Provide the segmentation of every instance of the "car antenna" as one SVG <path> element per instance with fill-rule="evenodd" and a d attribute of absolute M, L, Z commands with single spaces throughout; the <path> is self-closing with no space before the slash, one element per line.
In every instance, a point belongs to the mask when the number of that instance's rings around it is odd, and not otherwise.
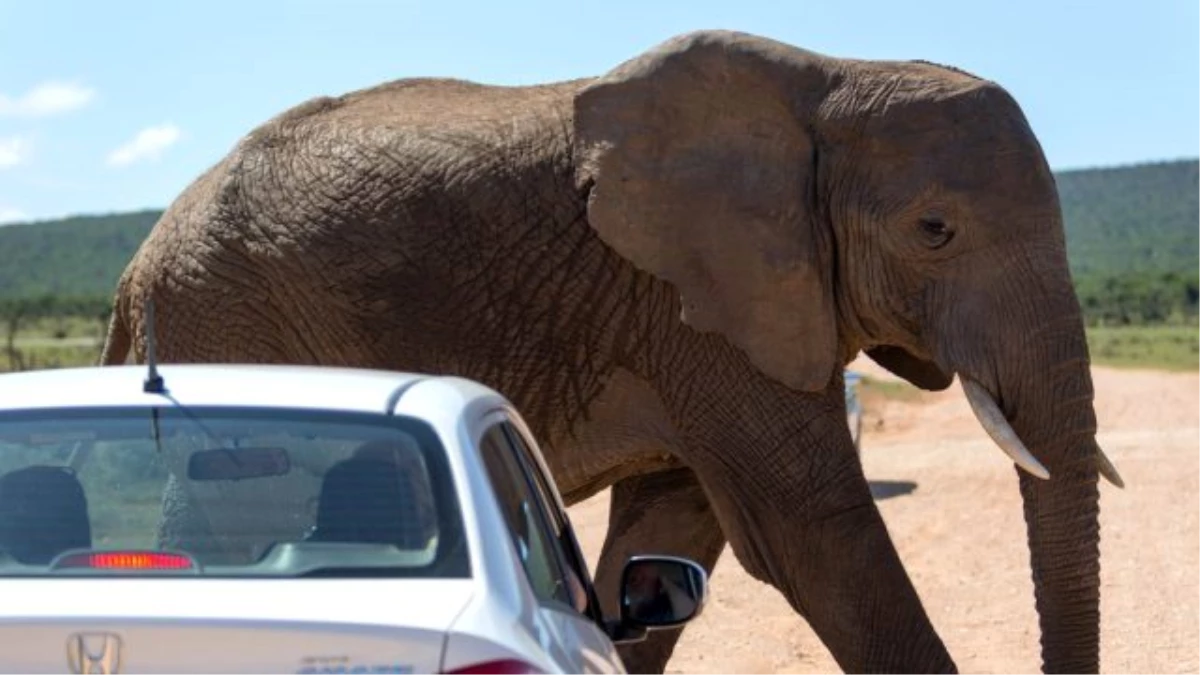
<path fill-rule="evenodd" d="M 155 324 L 153 298 L 146 300 L 146 318 L 146 347 L 148 374 L 143 386 L 143 392 L 161 394 L 165 392 L 163 378 L 158 374 L 156 362 L 154 328 Z"/>

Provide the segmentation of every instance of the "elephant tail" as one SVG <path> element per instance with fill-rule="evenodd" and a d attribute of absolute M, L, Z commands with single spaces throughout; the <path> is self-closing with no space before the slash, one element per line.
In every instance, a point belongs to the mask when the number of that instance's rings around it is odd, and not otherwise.
<path fill-rule="evenodd" d="M 125 284 L 123 279 L 114 298 L 104 346 L 98 363 L 103 366 L 112 365 L 119 365 L 125 363 L 130 355 L 132 344 L 127 315 L 124 288 Z"/>

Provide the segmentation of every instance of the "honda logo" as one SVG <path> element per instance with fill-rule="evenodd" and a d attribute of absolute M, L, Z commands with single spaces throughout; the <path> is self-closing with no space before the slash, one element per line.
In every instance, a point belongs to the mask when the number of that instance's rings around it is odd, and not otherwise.
<path fill-rule="evenodd" d="M 118 635 L 111 633 L 76 633 L 69 638 L 67 648 L 68 664 L 72 673 L 114 674 L 119 672 L 122 644 Z"/>

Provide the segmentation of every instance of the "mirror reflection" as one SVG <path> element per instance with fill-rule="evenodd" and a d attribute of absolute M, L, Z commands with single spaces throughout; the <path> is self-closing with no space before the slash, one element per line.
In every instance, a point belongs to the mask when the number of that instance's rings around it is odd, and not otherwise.
<path fill-rule="evenodd" d="M 703 569 L 691 561 L 669 558 L 649 557 L 632 560 L 627 564 L 623 578 L 622 613 L 625 620 L 649 627 L 668 627 L 684 623 L 698 615 L 704 601 L 706 590 L 706 575 Z"/>

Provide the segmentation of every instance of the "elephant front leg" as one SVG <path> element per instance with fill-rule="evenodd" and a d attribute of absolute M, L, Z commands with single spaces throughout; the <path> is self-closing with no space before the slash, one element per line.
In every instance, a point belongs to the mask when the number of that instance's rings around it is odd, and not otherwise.
<path fill-rule="evenodd" d="M 956 672 L 955 665 L 933 627 L 891 541 L 847 437 L 847 447 L 786 448 L 769 444 L 711 455 L 692 465 L 703 484 L 737 558 L 751 575 L 776 587 L 807 621 L 845 672 Z M 841 438 L 832 427 L 826 435 L 810 425 L 806 433 L 778 436 L 778 443 Z"/>
<path fill-rule="evenodd" d="M 665 554 L 689 558 L 701 564 L 710 574 L 726 542 L 706 497 L 691 469 L 681 468 L 623 479 L 612 487 L 608 531 L 597 568 L 596 581 L 597 591 L 607 616 L 615 617 L 619 615 L 618 600 L 621 570 L 630 556 L 640 554 Z M 619 650 L 626 669 L 632 673 L 663 673 L 683 628 L 651 631 L 644 641 L 620 646 Z"/>

